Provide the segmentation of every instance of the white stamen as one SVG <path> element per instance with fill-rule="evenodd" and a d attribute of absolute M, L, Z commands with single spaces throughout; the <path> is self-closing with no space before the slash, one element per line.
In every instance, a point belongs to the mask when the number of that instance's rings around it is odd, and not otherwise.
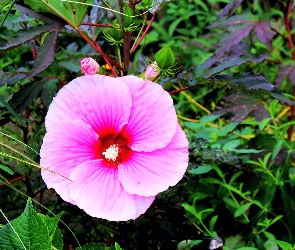
<path fill-rule="evenodd" d="M 108 161 L 109 160 L 115 161 L 119 153 L 119 149 L 116 145 L 112 145 L 107 149 L 106 150 L 106 151 L 102 153 Z"/>

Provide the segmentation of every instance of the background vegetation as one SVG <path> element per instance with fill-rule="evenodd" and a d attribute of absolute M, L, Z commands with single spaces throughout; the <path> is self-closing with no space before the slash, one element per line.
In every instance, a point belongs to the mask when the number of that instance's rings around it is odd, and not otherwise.
<path fill-rule="evenodd" d="M 78 247 L 76 236 L 81 246 L 87 243 L 104 243 L 108 247 L 117 242 L 123 249 L 208 249 L 212 238 L 222 237 L 225 249 L 295 249 L 294 187 L 295 183 L 294 152 L 295 96 L 294 1 L 200 0 L 157 1 L 143 0 L 135 4 L 131 1 L 77 1 L 80 3 L 66 3 L 55 0 L 27 0 L 23 1 L 1 0 L 0 5 L 0 143 L 0 186 L 1 224 L 6 224 L 19 216 L 26 207 L 28 196 L 37 201 L 31 209 L 29 201 L 26 209 L 47 215 L 63 213 L 59 225 L 63 240 L 56 249 L 72 249 Z M 101 66 L 103 75 L 143 74 L 147 65 L 156 59 L 160 73 L 154 80 L 163 86 L 173 97 L 180 124 L 185 131 L 190 142 L 190 162 L 187 172 L 179 184 L 160 194 L 146 213 L 134 221 L 122 222 L 112 222 L 90 217 L 77 207 L 65 202 L 52 189 L 48 190 L 40 175 L 40 170 L 32 161 L 39 163 L 38 151 L 45 133 L 44 119 L 52 99 L 60 88 L 81 74 L 79 61 L 86 57 L 94 57 Z M 86 2 L 118 11 L 114 12 L 104 8 L 81 5 Z M 122 11 L 129 16 L 119 15 Z M 167 59 L 163 61 L 163 52 Z"/>

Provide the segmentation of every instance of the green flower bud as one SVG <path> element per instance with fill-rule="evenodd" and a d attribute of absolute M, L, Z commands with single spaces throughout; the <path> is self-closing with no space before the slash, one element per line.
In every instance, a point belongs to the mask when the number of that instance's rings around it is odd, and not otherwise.
<path fill-rule="evenodd" d="M 171 46 L 166 46 L 158 51 L 155 55 L 155 61 L 157 62 L 157 66 L 162 70 L 165 70 L 170 68 L 174 66 L 175 64 L 175 57 L 170 47 Z"/>

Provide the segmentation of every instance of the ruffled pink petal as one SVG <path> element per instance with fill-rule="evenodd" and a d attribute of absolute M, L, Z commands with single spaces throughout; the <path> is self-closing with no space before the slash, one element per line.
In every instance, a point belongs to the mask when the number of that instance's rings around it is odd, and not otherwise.
<path fill-rule="evenodd" d="M 73 182 L 69 186 L 71 198 L 75 201 L 78 206 L 91 216 L 106 219 L 112 221 L 124 221 L 137 218 L 146 211 L 153 201 L 155 197 L 146 197 L 128 194 L 123 188 L 118 179 L 118 170 L 104 165 L 102 159 L 84 162 L 80 165 L 71 173 L 70 177 Z"/>
<path fill-rule="evenodd" d="M 47 132 L 43 140 L 43 143 L 40 152 L 41 159 L 39 164 L 43 167 L 56 172 L 60 175 L 44 170 L 41 171 L 42 176 L 48 188 L 54 188 L 59 195 L 65 200 L 69 202 L 74 203 L 69 194 L 68 189 L 70 182 L 67 178 L 69 178 L 71 172 L 81 163 L 90 159 L 95 159 L 96 157 L 94 148 L 97 141 L 98 136 L 89 125 L 80 120 L 63 120 L 58 123 Z M 59 176 L 61 175 L 66 177 Z"/>
<path fill-rule="evenodd" d="M 181 180 L 188 166 L 188 141 L 181 127 L 178 124 L 176 132 L 170 143 L 165 148 L 153 151 L 154 152 L 133 152 L 129 160 L 120 164 L 119 167 L 118 177 L 123 187 L 128 193 L 147 196 L 152 196 L 169 188 L 169 186 L 174 186 Z"/>
<path fill-rule="evenodd" d="M 150 152 L 154 150 L 163 148 L 169 144 L 175 133 L 176 127 L 178 123 L 176 113 L 173 105 L 173 101 L 169 94 L 159 85 L 153 82 L 136 78 L 136 82 L 131 77 L 123 77 L 119 79 L 124 82 L 130 89 L 133 104 L 131 109 L 129 121 L 123 128 L 123 134 L 126 134 L 130 140 L 128 144 L 134 151 L 139 151 Z M 141 88 L 138 87 L 142 84 Z"/>
<path fill-rule="evenodd" d="M 111 128 L 118 133 L 128 121 L 132 104 L 129 88 L 117 79 L 110 77 L 98 75 L 89 75 L 76 78 L 60 90 L 50 106 L 45 123 L 47 131 L 56 123 L 64 119 L 80 119 L 88 124 L 97 132 L 102 133 L 107 129 Z"/>

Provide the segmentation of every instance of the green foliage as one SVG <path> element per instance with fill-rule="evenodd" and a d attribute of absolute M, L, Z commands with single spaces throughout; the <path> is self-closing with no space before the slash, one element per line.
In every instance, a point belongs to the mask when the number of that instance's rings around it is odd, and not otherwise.
<path fill-rule="evenodd" d="M 63 201 L 52 191 L 46 189 L 39 172 L 25 162 L 15 160 L 16 153 L 3 145 L 7 145 L 33 160 L 39 161 L 38 155 L 18 142 L 0 135 L 1 148 L 0 167 L 1 184 L 9 182 L 14 185 L 15 190 L 0 185 L 0 207 L 12 221 L 0 229 L 0 249 L 23 249 L 22 241 L 26 249 L 59 249 L 63 248 L 63 234 L 65 249 L 72 245 L 76 249 L 121 249 L 116 242 L 126 249 L 192 249 L 197 245 L 201 249 L 209 249 L 210 239 L 223 238 L 224 249 L 294 249 L 295 221 L 294 210 L 295 194 L 294 146 L 294 110 L 295 60 L 291 41 L 294 16 L 287 8 L 291 1 L 278 1 L 202 0 L 159 1 L 160 9 L 149 10 L 158 3 L 152 0 L 134 1 L 104 1 L 99 7 L 81 4 L 95 2 L 83 0 L 73 3 L 57 0 L 45 0 L 24 1 L 26 6 L 8 0 L 0 3 L 0 102 L 0 130 L 39 151 L 44 133 L 43 124 L 47 110 L 58 90 L 72 79 L 81 74 L 79 62 L 84 57 L 94 57 L 101 66 L 105 75 L 120 76 L 130 73 L 143 76 L 148 59 L 154 57 L 160 72 L 157 82 L 172 93 L 180 124 L 185 130 L 190 143 L 190 161 L 187 173 L 178 185 L 159 195 L 149 210 L 136 221 L 113 223 L 90 217 L 74 206 Z M 35 212 L 29 200 L 20 218 L 13 219 L 23 210 L 25 202 L 20 193 L 42 200 L 49 210 L 59 215 L 52 218 Z M 64 228 L 58 229 L 57 224 L 60 218 L 59 211 L 64 211 L 63 219 L 84 246 L 72 241 L 72 233 Z"/>
<path fill-rule="evenodd" d="M 41 214 L 35 212 L 32 206 L 30 198 L 27 203 L 26 207 L 23 213 L 16 219 L 10 222 L 6 226 L 1 227 L 0 232 L 0 239 L 1 237 L 0 248 L 3 249 L 41 249 L 48 250 L 54 248 L 58 249 L 62 249 L 63 245 L 61 234 L 58 228 L 57 229 L 57 224 L 60 218 L 61 214 L 58 215 L 52 218 L 47 217 Z"/>

